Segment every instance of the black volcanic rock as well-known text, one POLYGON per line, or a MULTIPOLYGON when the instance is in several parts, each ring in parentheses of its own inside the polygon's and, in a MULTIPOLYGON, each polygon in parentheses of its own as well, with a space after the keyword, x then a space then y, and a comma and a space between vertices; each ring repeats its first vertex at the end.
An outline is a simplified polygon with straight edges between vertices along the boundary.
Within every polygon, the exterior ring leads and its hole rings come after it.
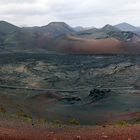
POLYGON ((106 90, 94 89, 92 91, 91 89, 89 96, 87 98, 89 101, 89 103, 97 102, 98 101, 107 97, 108 97, 111 92, 111 90, 110 89, 106 90))
POLYGON ((80 97, 76 96, 71 96, 69 97, 64 97, 61 99, 59 100, 62 101, 65 103, 74 104, 82 101, 80 97))

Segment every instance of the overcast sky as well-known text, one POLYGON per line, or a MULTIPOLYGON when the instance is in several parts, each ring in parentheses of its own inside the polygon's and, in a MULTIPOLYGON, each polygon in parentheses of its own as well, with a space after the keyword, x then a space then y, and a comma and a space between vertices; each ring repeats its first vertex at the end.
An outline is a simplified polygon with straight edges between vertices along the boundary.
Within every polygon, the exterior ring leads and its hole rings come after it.
POLYGON ((108 23, 113 25, 122 22, 127 22, 134 25, 139 26, 140 26, 140 0, 0 0, 0 20, 5 20, 19 26, 28 26, 41 25, 45 25, 52 21, 63 21, 67 23, 72 26, 77 26, 79 25, 88 27, 89 26, 94 26, 99 27, 103 26, 108 23))

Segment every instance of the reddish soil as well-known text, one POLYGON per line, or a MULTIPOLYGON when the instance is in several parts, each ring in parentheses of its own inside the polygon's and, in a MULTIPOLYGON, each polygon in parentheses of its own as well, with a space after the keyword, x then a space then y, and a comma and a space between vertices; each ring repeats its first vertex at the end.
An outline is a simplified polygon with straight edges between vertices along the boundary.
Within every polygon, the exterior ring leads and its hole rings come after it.
POLYGON ((0 127, 0 140, 140 140, 140 125, 131 125, 129 126, 124 126, 126 127, 118 126, 114 126, 86 127, 64 127, 60 128, 56 127, 49 127, 45 128, 37 127, 13 127, 5 126, 7 127, 0 127))
POLYGON ((139 46, 138 44, 123 42, 119 40, 114 38, 100 39, 86 39, 70 36, 66 36, 68 37, 61 40, 61 41, 59 40, 56 42, 57 46, 55 49, 57 48, 57 51, 70 53, 83 54, 109 54, 132 53, 136 53, 140 52, 139 46))
POLYGON ((75 38, 71 37, 73 38, 70 37, 66 42, 62 42, 61 40, 61 44, 59 49, 67 52, 78 53, 86 53, 90 54, 95 53, 111 53, 118 52, 122 51, 122 48, 119 46, 121 46, 121 42, 118 40, 113 38, 109 39, 102 39, 98 40, 94 39, 83 39, 79 40, 79 38, 75 38), (69 40, 73 41, 73 43, 68 44, 69 40))
POLYGON ((136 117, 140 117, 140 112, 129 112, 131 113, 123 114, 123 116, 136 117))

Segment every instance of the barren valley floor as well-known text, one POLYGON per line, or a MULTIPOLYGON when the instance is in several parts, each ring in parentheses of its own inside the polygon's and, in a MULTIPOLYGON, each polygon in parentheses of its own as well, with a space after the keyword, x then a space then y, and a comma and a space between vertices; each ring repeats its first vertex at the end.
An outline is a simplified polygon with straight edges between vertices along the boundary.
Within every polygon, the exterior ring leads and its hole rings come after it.
POLYGON ((35 123, 38 121, 45 123, 69 124, 94 125, 100 125, 125 120, 129 122, 139 122, 140 113, 140 101, 139 103, 140 95, 140 55, 68 55, 55 53, 48 54, 50 53, 4 53, 0 55, 0 107, 1 117, 5 116, 6 118, 21 119, 25 120, 31 123, 35 123))

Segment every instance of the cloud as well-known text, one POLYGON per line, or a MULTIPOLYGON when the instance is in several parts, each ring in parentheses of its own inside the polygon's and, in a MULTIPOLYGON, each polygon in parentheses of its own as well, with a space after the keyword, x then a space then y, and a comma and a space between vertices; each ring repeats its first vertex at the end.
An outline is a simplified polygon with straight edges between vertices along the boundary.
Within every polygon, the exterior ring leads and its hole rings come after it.
POLYGON ((1 20, 7 20, 13 23, 20 25, 44 25, 52 21, 63 21, 68 23, 73 26, 79 25, 88 26, 98 26, 98 27, 102 26, 107 23, 112 24, 116 24, 120 22, 127 22, 131 23, 135 25, 140 25, 140 21, 138 19, 140 12, 140 2, 137 0, 116 0, 118 1, 110 0, 58 0, 0 0, 0 14, 1 20))
POLYGON ((0 4, 4 4, 15 3, 22 3, 20 4, 25 3, 33 3, 37 1, 35 0, 0 0, 0 4))
POLYGON ((26 4, 28 3, 24 3, 20 4, 22 3, 19 3, 15 4, 8 4, 4 7, 5 6, 0 6, 0 15, 16 15, 14 16, 22 15, 26 16, 35 15, 40 15, 45 14, 47 7, 45 7, 42 5, 34 3, 26 4))

